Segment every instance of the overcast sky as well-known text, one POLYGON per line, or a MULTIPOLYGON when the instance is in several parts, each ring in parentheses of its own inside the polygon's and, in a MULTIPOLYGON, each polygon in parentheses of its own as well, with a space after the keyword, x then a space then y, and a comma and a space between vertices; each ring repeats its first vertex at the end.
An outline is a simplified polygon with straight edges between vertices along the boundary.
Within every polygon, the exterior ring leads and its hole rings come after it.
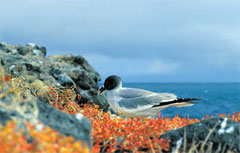
POLYGON ((0 0, 0 41, 4 41, 11 44, 19 44, 24 45, 29 42, 33 42, 41 46, 47 46, 48 55, 72 53, 70 54, 83 55, 89 62, 101 75, 103 79, 109 75, 115 74, 121 76, 124 81, 129 82, 227 82, 240 81, 240 0, 0 0))

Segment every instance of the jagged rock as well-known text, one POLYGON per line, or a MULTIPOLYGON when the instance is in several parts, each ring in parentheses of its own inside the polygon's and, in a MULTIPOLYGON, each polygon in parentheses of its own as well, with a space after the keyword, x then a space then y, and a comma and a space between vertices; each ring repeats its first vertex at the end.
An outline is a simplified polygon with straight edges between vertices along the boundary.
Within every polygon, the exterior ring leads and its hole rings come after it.
POLYGON ((167 132, 160 137, 161 138, 166 138, 170 140, 171 140, 170 145, 170 152, 174 152, 178 150, 183 151, 184 142, 185 140, 186 144, 186 150, 184 151, 188 152, 193 142, 196 146, 198 151, 199 149, 200 151, 202 143, 206 140, 206 144, 204 148, 204 152, 206 152, 208 147, 208 146, 212 145, 211 153, 212 152, 220 152, 218 151, 225 152, 229 151, 236 152, 240 152, 240 124, 226 118, 211 118, 202 121, 198 123, 188 125, 188 126, 176 130, 172 130, 167 132), (185 134, 186 139, 184 140, 184 131, 186 135, 185 134), (211 135, 207 138, 208 134, 210 134, 211 135), (209 132, 213 129, 212 133, 209 132))
POLYGON ((7 112, 6 113, 6 109, 5 111, 4 109, 0 107, 0 121, 3 126, 5 126, 7 121, 10 120, 11 120, 11 118, 7 112))
POLYGON ((0 50, 6 53, 15 54, 17 53, 24 56, 27 55, 34 55, 44 57, 46 56, 46 48, 44 47, 40 47, 37 45, 33 43, 29 43, 25 46, 24 47, 19 45, 10 45, 4 42, 1 42, 0 45, 0 50))
POLYGON ((87 143, 90 147, 91 149, 91 124, 89 120, 85 118, 82 114, 78 113, 77 115, 71 115, 58 111, 54 109, 49 105, 41 101, 38 101, 38 105, 39 111, 38 119, 45 125, 47 125, 59 132, 67 136, 72 136, 76 139, 74 140, 81 140, 87 143))
POLYGON ((100 76, 89 64, 82 56, 68 55, 64 55, 46 56, 46 47, 40 47, 33 43, 29 43, 25 46, 15 45, 10 45, 1 41, 0 46, 0 55, 1 65, 10 73, 15 76, 32 76, 40 80, 50 84, 55 85, 60 88, 76 86, 77 88, 76 92, 81 94, 83 103, 88 101, 95 102, 100 105, 100 108, 107 108, 108 106, 104 97, 100 97, 97 95, 98 85, 98 81, 100 81, 100 76))
POLYGON ((73 115, 67 114, 63 112, 58 111, 50 106, 48 103, 39 100, 35 103, 37 104, 37 108, 33 107, 34 102, 28 102, 23 104, 26 106, 20 105, 14 107, 20 107, 26 110, 23 112, 18 112, 14 109, 10 110, 6 110, 1 107, 0 108, 0 123, 5 126, 7 121, 16 118, 14 119, 21 123, 19 124, 23 127, 22 123, 21 122, 22 120, 26 120, 30 122, 33 121, 34 117, 34 113, 37 112, 33 109, 37 109, 38 111, 37 119, 34 121, 36 122, 40 121, 44 126, 49 126, 60 133, 65 135, 68 136, 73 136, 76 140, 80 140, 83 142, 87 143, 90 149, 91 149, 91 125, 89 120, 85 118, 82 114, 78 113, 77 115, 73 115))

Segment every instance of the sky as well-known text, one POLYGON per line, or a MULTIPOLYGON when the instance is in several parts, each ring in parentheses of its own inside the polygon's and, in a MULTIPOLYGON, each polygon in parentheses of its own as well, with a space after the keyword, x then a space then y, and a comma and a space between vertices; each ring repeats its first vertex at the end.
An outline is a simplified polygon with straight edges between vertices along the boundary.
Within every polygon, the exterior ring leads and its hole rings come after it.
POLYGON ((12 44, 17 44, 24 45, 30 42, 33 42, 41 46, 47 46, 47 55, 65 54, 83 55, 88 61, 101 76, 103 80, 110 75, 118 75, 126 82, 240 82, 240 0, 33 0, 0 0, 0 40, 12 44))

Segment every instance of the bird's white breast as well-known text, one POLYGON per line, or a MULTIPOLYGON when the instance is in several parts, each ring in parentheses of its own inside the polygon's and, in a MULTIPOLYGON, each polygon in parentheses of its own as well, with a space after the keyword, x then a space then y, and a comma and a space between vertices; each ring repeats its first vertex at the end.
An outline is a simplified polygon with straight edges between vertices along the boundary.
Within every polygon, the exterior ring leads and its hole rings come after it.
POLYGON ((107 99, 110 105, 114 110, 119 111, 118 109, 119 107, 118 103, 121 99, 122 101, 122 98, 118 96, 117 92, 119 91, 117 90, 109 90, 111 91, 107 91, 107 99))

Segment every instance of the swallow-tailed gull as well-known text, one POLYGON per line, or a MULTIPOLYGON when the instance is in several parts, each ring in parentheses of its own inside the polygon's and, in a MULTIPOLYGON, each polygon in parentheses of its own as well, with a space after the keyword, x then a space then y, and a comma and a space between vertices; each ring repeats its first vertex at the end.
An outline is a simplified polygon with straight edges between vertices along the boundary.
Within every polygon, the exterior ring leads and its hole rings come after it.
POLYGON ((190 101, 195 100, 202 100, 198 98, 177 98, 176 94, 164 93, 158 93, 136 88, 126 88, 122 87, 122 82, 120 77, 113 75, 108 77, 107 77, 102 88, 100 88, 99 93, 102 93, 105 89, 107 92, 107 100, 110 105, 115 111, 124 116, 131 117, 151 117, 155 115, 162 110, 168 107, 174 106, 175 107, 180 107, 191 106, 196 103, 190 101))

